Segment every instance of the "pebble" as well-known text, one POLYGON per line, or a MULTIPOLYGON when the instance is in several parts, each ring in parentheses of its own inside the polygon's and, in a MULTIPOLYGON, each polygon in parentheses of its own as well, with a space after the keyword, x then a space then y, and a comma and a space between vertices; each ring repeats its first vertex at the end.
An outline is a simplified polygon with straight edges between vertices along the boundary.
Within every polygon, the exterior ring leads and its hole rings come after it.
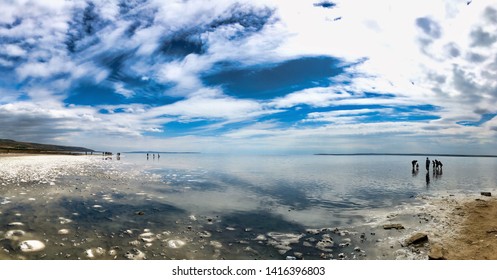
POLYGON ((60 229, 59 231, 58 229, 58 234, 63 235, 65 235, 69 233, 69 230, 67 229, 60 229))
POLYGON ((25 225, 21 222, 12 222, 7 225, 11 226, 23 226, 25 225))

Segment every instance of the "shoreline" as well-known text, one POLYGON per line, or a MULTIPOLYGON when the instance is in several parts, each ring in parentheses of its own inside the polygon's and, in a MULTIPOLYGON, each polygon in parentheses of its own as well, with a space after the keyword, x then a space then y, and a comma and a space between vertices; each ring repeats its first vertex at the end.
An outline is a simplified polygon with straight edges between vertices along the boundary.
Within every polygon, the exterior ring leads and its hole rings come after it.
POLYGON ((387 222, 383 221, 383 227, 393 227, 394 232, 389 233, 391 238, 390 247, 397 259, 418 260, 497 260, 497 203, 497 198, 484 196, 477 194, 449 194, 432 197, 420 197, 419 199, 426 201, 424 205, 410 207, 389 215, 394 217, 387 222), (415 223, 408 223, 405 216, 417 217, 413 220, 419 220, 420 225, 416 227, 415 223))
POLYGON ((92 154, 86 154, 79 152, 28 152, 21 152, 17 151, 15 152, 0 152, 0 158, 3 157, 12 157, 33 156, 47 156, 54 155, 61 156, 59 155, 76 156, 86 156, 84 155, 91 156, 101 156, 101 154, 96 154, 90 155, 92 154))

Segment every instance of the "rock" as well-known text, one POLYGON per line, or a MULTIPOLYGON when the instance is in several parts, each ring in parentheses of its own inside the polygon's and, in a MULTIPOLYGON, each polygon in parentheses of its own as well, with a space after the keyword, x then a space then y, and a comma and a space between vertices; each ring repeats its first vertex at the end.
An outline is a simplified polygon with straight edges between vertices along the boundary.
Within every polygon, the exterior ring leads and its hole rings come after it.
POLYGON ((292 256, 286 256, 286 260, 296 260, 296 257, 292 256))
POLYGON ((429 260, 443 260, 447 259, 444 256, 444 250, 441 244, 437 243, 431 244, 431 246, 430 251, 428 255, 429 260))
POLYGON ((405 229, 405 227, 403 225, 399 224, 386 224, 388 225, 383 225, 383 228, 387 230, 391 229, 395 229, 399 230, 401 229, 405 229))
POLYGON ((481 195, 484 196, 489 196, 490 197, 491 196, 491 192, 481 192, 481 195))
POLYGON ((423 243, 428 241, 428 237, 427 234, 423 233, 417 233, 405 240, 405 246, 415 245, 423 243))

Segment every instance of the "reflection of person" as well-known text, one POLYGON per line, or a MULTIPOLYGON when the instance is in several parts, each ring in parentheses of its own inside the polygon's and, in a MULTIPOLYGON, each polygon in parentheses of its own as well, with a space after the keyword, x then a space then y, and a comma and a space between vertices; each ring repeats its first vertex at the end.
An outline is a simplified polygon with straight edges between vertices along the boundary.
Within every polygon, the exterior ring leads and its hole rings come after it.
POLYGON ((428 157, 426 159, 426 170, 429 171, 430 163, 430 161, 428 157))
POLYGON ((427 187, 430 183, 430 176, 428 171, 426 174, 426 181, 427 187))

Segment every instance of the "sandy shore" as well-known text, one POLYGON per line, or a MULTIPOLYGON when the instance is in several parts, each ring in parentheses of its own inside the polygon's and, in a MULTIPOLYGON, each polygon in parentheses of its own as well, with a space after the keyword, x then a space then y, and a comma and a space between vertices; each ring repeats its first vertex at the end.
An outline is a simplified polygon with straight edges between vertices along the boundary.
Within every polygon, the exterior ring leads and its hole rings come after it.
POLYGON ((448 218, 455 222, 454 234, 446 236, 442 235, 440 241, 442 248, 444 258, 456 260, 497 260, 497 199, 495 198, 482 196, 458 202, 452 201, 452 210, 449 214, 448 218))

